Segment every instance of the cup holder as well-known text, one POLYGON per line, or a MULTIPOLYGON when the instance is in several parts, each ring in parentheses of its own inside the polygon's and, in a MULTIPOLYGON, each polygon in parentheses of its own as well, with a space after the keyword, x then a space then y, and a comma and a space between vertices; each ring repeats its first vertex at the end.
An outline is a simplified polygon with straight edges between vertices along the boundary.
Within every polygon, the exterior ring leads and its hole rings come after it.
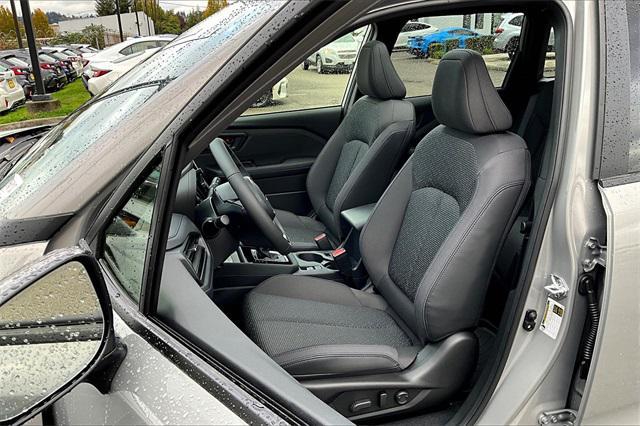
POLYGON ((337 270, 335 263, 330 253, 316 252, 300 252, 295 254, 299 262, 300 268, 303 270, 313 270, 324 269, 337 270))
POLYGON ((325 258, 325 257, 318 253, 300 253, 296 256, 300 259, 308 262, 312 262, 321 263, 330 259, 325 258))

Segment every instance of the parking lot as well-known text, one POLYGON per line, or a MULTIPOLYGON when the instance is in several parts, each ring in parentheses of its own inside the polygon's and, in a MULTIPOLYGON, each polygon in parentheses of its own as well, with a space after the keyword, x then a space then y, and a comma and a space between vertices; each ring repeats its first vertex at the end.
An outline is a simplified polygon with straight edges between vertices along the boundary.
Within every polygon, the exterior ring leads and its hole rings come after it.
MULTIPOLYGON (((286 98, 274 100, 271 106, 259 108, 250 108, 246 114, 260 114, 269 112, 286 111, 336 105, 341 103, 345 88, 350 75, 346 73, 336 74, 337 73, 318 74, 313 65, 307 70, 303 70, 301 66, 296 67, 287 77, 288 81, 288 94, 286 98)), ((407 97, 430 94, 438 62, 416 57, 406 52, 393 52, 392 59, 398 73, 404 82, 407 89, 407 97)), ((495 85, 500 86, 504 78, 508 61, 505 55, 495 60, 496 66, 490 67, 489 73, 495 85)))

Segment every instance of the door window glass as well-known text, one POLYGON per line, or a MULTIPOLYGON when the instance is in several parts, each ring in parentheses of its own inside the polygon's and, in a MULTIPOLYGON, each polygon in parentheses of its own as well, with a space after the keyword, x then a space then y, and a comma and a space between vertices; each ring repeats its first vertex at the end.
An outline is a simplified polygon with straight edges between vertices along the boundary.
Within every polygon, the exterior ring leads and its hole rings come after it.
POLYGON ((243 115, 299 110, 340 105, 345 94, 348 82, 366 33, 366 27, 363 27, 340 37, 316 51, 311 53, 303 63, 279 81, 272 87, 264 92, 243 115))
POLYGON ((139 300, 143 276, 143 271, 149 239, 150 227, 155 203, 160 172, 160 165, 157 165, 134 192, 130 199, 112 220, 105 233, 104 246, 104 258, 117 279, 125 290, 136 302, 139 300))
POLYGON ((430 95, 438 62, 447 51, 457 48, 466 48, 475 50, 482 54, 493 82, 498 87, 502 85, 512 58, 518 46, 523 15, 512 13, 483 13, 475 15, 475 19, 468 19, 473 15, 454 15, 431 17, 423 17, 411 20, 404 26, 397 38, 392 55, 392 61, 407 90, 407 97, 430 95), (417 22, 427 24, 426 28, 415 29, 410 24, 417 22), (515 21, 520 25, 511 24, 515 21))
POLYGON ((556 50, 555 47, 555 40, 554 31, 552 27, 548 40, 543 73, 544 78, 551 78, 555 77, 555 70, 556 66, 555 55, 556 50))

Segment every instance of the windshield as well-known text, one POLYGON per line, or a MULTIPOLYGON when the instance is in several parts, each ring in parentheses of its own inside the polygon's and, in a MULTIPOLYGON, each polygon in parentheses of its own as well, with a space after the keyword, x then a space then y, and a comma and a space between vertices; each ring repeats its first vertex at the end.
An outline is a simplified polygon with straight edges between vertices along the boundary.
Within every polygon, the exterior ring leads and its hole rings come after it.
POLYGON ((207 56, 214 54, 224 43, 239 34, 257 20, 273 15, 285 2, 239 1, 231 4, 181 35, 158 52, 126 74, 100 96, 79 109, 39 140, 5 177, 0 176, 0 218, 15 217, 10 213, 25 200, 38 191, 45 191, 49 182, 56 176, 71 170, 78 161, 91 150, 104 149, 104 145, 93 146, 99 141, 104 144, 124 135, 117 135, 118 125, 136 112, 145 103, 166 86, 167 81, 180 78, 207 56), (114 137, 105 137, 111 131, 114 137))
POLYGON ((46 54, 39 54, 39 60, 43 62, 52 63, 56 63, 57 61, 56 59, 46 54))
POLYGON ((334 41, 333 43, 356 43, 356 41, 354 37, 350 34, 347 34, 343 36, 334 41))
POLYGON ((285 2, 279 1, 259 1, 255 2, 242 2, 232 3, 215 14, 215 26, 209 17, 206 21, 207 25, 198 25, 190 29, 176 38, 159 51, 126 74, 115 83, 103 96, 126 87, 151 81, 177 78, 195 65, 205 56, 230 39, 237 35, 242 29, 258 19, 268 11, 275 11, 285 2))

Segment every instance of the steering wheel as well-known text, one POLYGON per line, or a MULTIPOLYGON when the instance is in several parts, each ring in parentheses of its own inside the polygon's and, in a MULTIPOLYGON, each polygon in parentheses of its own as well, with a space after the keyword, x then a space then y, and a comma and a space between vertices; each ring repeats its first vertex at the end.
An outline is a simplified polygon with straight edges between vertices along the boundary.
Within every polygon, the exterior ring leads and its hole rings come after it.
POLYGON ((249 216, 257 225, 276 250, 282 254, 288 254, 291 250, 291 243, 276 216, 275 211, 264 194, 251 178, 224 141, 220 138, 216 138, 209 145, 211 153, 249 216))

